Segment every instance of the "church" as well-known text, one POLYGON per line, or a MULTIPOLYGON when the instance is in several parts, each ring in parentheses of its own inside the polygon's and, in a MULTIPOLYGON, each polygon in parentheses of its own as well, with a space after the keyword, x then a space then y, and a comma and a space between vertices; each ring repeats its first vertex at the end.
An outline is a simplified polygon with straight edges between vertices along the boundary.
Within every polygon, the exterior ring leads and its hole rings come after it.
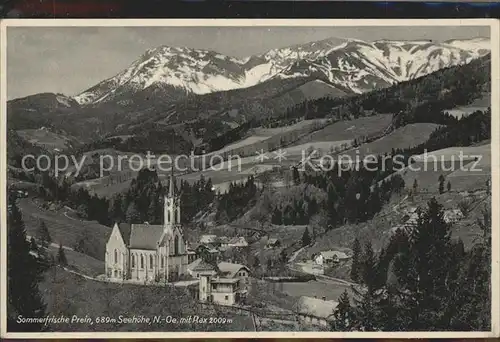
POLYGON ((171 174, 168 193, 164 198, 164 225, 115 223, 106 246, 105 263, 105 273, 107 278, 111 280, 124 280, 150 282, 168 282, 174 280, 181 275, 187 274, 188 253, 181 223, 180 195, 177 190, 175 177, 171 174))

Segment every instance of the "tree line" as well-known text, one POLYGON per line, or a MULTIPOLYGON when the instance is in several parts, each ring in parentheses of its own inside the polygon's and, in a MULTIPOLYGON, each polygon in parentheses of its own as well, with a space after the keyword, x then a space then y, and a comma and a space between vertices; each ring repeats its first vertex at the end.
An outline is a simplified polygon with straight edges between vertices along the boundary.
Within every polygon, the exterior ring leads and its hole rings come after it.
POLYGON ((258 191, 254 176, 249 176, 244 183, 231 182, 227 191, 217 196, 217 200, 215 205, 216 209, 216 220, 220 223, 228 223, 241 216, 256 204, 256 195, 258 191))

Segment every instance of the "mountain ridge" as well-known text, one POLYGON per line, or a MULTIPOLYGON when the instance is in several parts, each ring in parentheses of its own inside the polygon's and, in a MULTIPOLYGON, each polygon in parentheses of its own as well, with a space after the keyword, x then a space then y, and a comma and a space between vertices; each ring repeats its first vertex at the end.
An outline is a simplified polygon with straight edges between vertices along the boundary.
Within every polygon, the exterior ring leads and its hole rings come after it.
POLYGON ((158 84, 169 85, 181 93, 204 94, 220 91, 247 88, 274 78, 285 78, 302 77, 314 74, 327 79, 332 85, 353 93, 360 93, 424 75, 444 67, 466 63, 487 53, 489 38, 456 39, 438 43, 423 40, 415 41, 399 41, 381 40, 369 42, 353 39, 330 38, 318 41, 270 50, 264 53, 242 58, 231 57, 214 51, 184 47, 161 46, 147 50, 126 69, 73 97, 81 105, 93 105, 123 97, 128 97, 158 84))

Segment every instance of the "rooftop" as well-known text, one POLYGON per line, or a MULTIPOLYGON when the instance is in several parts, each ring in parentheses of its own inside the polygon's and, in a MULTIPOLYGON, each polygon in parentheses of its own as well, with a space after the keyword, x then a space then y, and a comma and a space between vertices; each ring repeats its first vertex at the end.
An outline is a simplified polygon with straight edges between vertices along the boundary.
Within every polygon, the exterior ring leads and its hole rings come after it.
POLYGON ((217 236, 212 234, 207 234, 209 235, 201 235, 200 239, 200 243, 210 243, 216 240, 217 236))
POLYGON ((224 262, 220 262, 218 265, 219 270, 224 273, 228 273, 228 276, 232 278, 243 268, 244 268, 248 271, 250 270, 244 265, 234 263, 224 262))
POLYGON ((118 223, 118 228, 126 246, 130 246, 131 225, 127 223, 120 223, 119 225, 118 223))
POLYGON ((215 267, 209 264, 205 261, 203 259, 199 258, 200 259, 197 259, 190 264, 188 265, 188 269, 190 269, 192 271, 215 271, 215 267))
POLYGON ((323 251, 319 253, 326 259, 331 259, 335 257, 339 259, 345 259, 349 258, 346 253, 338 251, 328 250, 330 251, 323 251))

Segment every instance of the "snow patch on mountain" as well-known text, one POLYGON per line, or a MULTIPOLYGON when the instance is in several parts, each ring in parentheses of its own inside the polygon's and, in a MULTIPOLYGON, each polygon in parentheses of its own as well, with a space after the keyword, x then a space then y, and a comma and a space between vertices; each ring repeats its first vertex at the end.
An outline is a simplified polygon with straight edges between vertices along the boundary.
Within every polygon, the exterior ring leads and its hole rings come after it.
POLYGON ((444 42, 420 41, 397 41, 381 40, 373 42, 366 42, 354 39, 332 38, 320 41, 288 47, 273 49, 263 54, 244 58, 235 58, 211 51, 181 47, 162 46, 148 50, 127 68, 115 76, 104 81, 74 97, 77 102, 84 105, 110 101, 118 97, 129 97, 137 92, 159 85, 167 85, 182 89, 187 93, 202 94, 250 87, 274 78, 287 78, 315 76, 319 79, 327 80, 334 86, 347 92, 359 93, 426 75, 442 68, 467 63, 488 53, 490 49, 490 40, 485 38, 478 38, 466 40, 451 40, 444 42))
POLYGON ((62 94, 56 94, 56 101, 60 104, 67 107, 71 107, 72 105, 72 103, 70 102, 74 101, 70 98, 62 94))

